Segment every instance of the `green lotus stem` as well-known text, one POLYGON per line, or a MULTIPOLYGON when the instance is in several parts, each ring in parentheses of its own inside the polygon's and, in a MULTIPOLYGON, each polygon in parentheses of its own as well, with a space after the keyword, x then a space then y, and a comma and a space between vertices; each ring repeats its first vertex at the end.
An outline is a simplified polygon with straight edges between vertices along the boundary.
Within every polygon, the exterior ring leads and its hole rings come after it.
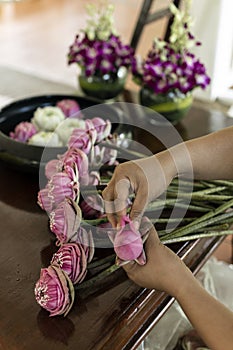
MULTIPOLYGON (((186 209, 191 211, 202 212, 209 212, 209 209, 204 207, 193 205, 189 205, 184 203, 176 202, 176 206, 177 208, 186 209)), ((167 207, 170 207, 171 205, 172 204, 167 204, 167 207)))
MULTIPOLYGON (((217 225, 213 225, 206 227, 204 227, 204 231, 215 231, 226 230, 228 229, 230 225, 228 223, 224 223, 222 224, 217 225)), ((203 232, 203 228, 200 228, 200 229, 195 232, 203 232)))
POLYGON ((209 183, 213 185, 213 186, 217 184, 218 185, 223 185, 228 187, 233 188, 233 181, 223 180, 212 180, 207 182, 209 182, 209 183))
POLYGON ((103 258, 97 259, 95 261, 91 261, 88 265, 88 269, 90 269, 98 267, 106 263, 114 262, 115 260, 115 254, 112 254, 103 258))
MULTIPOLYGON (((186 193, 179 190, 178 195, 183 194, 186 196, 190 196, 191 193, 193 195, 191 196, 198 195, 200 196, 204 195, 218 192, 222 191, 226 189, 226 186, 217 186, 219 187, 209 188, 197 191, 190 193, 186 193)), ((169 187, 167 193, 169 193, 169 187)), ((171 192, 173 192, 172 190, 171 192)))
MULTIPOLYGON (((233 217, 233 212, 229 212, 229 213, 222 214, 217 216, 208 217, 207 219, 202 221, 198 221, 199 219, 194 220, 193 223, 189 224, 178 229, 172 232, 172 236, 174 237, 178 237, 186 235, 206 226, 211 225, 225 219, 229 217, 233 217)), ((171 234, 168 234, 164 236, 164 239, 169 238, 169 235, 171 234)))
POLYGON ((167 239, 163 238, 161 238, 161 242, 164 244, 168 244, 181 242, 185 241, 194 240, 198 239, 211 237, 216 236, 231 235, 233 234, 233 230, 228 230, 224 231, 220 231, 222 232, 216 231, 212 231, 200 234, 191 235, 167 239))
POLYGON ((102 223, 104 223, 108 222, 108 218, 106 217, 100 217, 102 218, 92 219, 82 219, 82 223, 84 224, 93 225, 91 226, 96 226, 102 223))
POLYGON ((78 290, 85 289, 91 287, 93 287, 96 283, 97 282, 105 278, 120 268, 120 266, 113 264, 115 265, 111 265, 111 266, 100 273, 85 281, 80 284, 75 288, 78 290))
POLYGON ((185 222, 191 222, 195 219, 197 218, 190 218, 184 217, 186 218, 163 218, 155 219, 151 218, 150 220, 151 222, 156 224, 157 223, 167 223, 169 222, 171 223, 182 222, 180 221, 185 222))
POLYGON ((176 184, 176 185, 189 187, 192 186, 194 188, 203 188, 207 186, 205 186, 200 182, 191 181, 178 178, 176 178, 172 180, 171 184, 176 184))
MULTIPOLYGON (((198 218, 192 223, 188 226, 193 226, 191 225, 196 224, 209 219, 210 218, 219 214, 225 211, 233 205, 233 199, 231 199, 231 200, 210 211, 202 216, 198 218)), ((189 227, 187 226, 186 226, 187 228, 189 227)))
POLYGON ((133 150, 122 148, 116 145, 110 144, 106 142, 101 142, 100 145, 105 147, 108 148, 114 149, 121 153, 121 154, 135 156, 137 158, 144 158, 148 156, 149 155, 143 154, 141 153, 133 150))

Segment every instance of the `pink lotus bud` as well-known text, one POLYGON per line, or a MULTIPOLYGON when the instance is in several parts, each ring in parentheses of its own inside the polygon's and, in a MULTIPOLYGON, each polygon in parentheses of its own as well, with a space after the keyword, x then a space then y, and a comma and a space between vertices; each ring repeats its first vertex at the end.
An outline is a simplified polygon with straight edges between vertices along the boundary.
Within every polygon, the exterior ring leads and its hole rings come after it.
POLYGON ((64 201, 59 204, 55 210, 50 213, 50 230, 54 233, 61 244, 68 242, 75 234, 79 227, 81 222, 82 217, 82 213, 78 205, 70 198, 66 198, 64 201))
POLYGON ((103 199, 100 195, 96 194, 98 195, 90 195, 86 196, 84 200, 80 203, 80 208, 81 208, 84 219, 98 218, 104 211, 104 204, 103 199))
POLYGON ((75 100, 71 99, 64 99, 58 102, 57 101, 56 107, 60 108, 67 119, 68 118, 78 118, 82 117, 82 115, 80 111, 80 107, 78 103, 75 100))
POLYGON ((76 148, 69 148, 67 152, 65 152, 61 157, 60 155, 60 159, 63 164, 64 169, 69 166, 70 167, 75 170, 76 168, 78 171, 80 184, 85 185, 87 185, 89 180, 88 169, 88 158, 86 154, 81 150, 76 148))
POLYGON ((67 243, 62 245, 59 249, 53 256, 51 262, 52 266, 57 266, 61 268, 69 277, 73 284, 76 284, 82 281, 85 277, 87 270, 87 260, 84 249, 81 244, 75 243, 67 243))
POLYGON ((74 129, 69 140, 68 145, 69 148, 74 148, 81 149, 84 153, 88 154, 94 145, 96 141, 97 133, 95 129, 86 130, 80 129, 74 129))
POLYGON ((53 204, 54 208, 55 207, 60 203, 66 199, 67 197, 72 199, 76 201, 79 196, 79 183, 73 178, 68 174, 64 172, 61 172, 54 174, 48 183, 49 197, 51 197, 53 204))
POLYGON ((143 243, 140 232, 136 230, 134 226, 132 221, 130 220, 128 216, 124 216, 121 223, 122 227, 118 232, 117 230, 114 240, 114 249, 116 254, 118 258, 124 261, 126 261, 137 260, 143 253, 143 243))
POLYGON ((54 159, 50 161, 46 164, 45 169, 45 174, 47 178, 48 179, 50 180, 53 175, 57 173, 62 171, 62 164, 59 160, 55 159, 54 159))
POLYGON ((48 266, 50 267, 41 269, 40 277, 35 286, 34 292, 36 300, 40 306, 50 312, 50 316, 54 316, 58 315, 67 314, 71 308, 73 304, 74 298, 74 289, 72 284, 70 280, 66 274, 59 268, 55 266, 48 266))
POLYGON ((48 187, 46 187, 38 192, 38 203, 40 207, 44 210, 49 213, 52 211, 53 207, 53 202, 50 196, 49 197, 49 192, 48 187))
POLYGON ((10 138, 11 138, 17 141, 23 142, 27 142, 33 135, 37 133, 37 129, 36 128, 32 123, 28 122, 20 122, 15 128, 14 132, 10 132, 10 138))
POLYGON ((93 125, 97 133, 97 135, 96 142, 98 143, 106 138, 110 135, 111 129, 111 123, 109 120, 105 120, 101 118, 97 117, 94 117, 96 118, 91 119, 93 125))
POLYGON ((87 230, 80 226, 76 234, 71 240, 71 242, 75 242, 81 245, 82 245, 83 249, 84 249, 85 253, 88 263, 93 259, 94 254, 95 250, 93 236, 91 230, 87 230))

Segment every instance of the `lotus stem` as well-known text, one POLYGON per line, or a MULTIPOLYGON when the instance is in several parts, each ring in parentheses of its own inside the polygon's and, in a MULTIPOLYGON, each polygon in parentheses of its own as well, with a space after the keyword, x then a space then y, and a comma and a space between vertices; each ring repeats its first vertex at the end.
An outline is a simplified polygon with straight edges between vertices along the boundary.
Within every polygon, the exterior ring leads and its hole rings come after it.
POLYGON ((161 238, 161 242, 164 244, 168 244, 181 242, 185 241, 194 240, 198 239, 211 237, 216 236, 231 235, 233 234, 233 230, 225 230, 225 231, 218 232, 220 231, 212 231, 198 234, 185 236, 173 238, 167 239, 161 238))

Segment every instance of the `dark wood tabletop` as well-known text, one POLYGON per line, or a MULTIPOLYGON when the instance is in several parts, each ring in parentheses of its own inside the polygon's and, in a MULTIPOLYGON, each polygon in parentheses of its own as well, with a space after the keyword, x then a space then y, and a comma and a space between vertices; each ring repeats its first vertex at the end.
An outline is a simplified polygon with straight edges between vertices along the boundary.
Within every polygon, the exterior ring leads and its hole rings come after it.
MULTIPOLYGON (((0 350, 66 350, 97 350, 101 349, 106 350, 135 349, 168 309, 174 300, 164 293, 144 289, 137 286, 126 277, 124 271, 120 269, 107 279, 99 289, 89 296, 82 292, 76 294, 74 306, 66 318, 62 317, 50 317, 46 311, 41 309, 35 301, 34 292, 34 286, 39 276, 40 268, 48 265, 55 248, 54 237, 48 229, 48 216, 41 211, 36 202, 39 186, 38 175, 19 171, 0 162, 0 231, 1 235, 0 254, 0 350)), ((195 103, 182 123, 175 127, 183 138, 187 139, 203 135, 233 124, 233 120, 227 117, 217 109, 205 108, 195 103)), ((222 241, 222 237, 214 237, 183 243, 172 247, 195 274, 222 241)))

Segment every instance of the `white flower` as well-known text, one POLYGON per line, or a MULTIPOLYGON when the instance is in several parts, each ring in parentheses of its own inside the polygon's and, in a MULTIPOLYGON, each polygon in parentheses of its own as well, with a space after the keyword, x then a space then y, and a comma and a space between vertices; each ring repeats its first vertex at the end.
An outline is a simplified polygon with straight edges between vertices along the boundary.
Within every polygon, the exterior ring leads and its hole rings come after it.
POLYGON ((36 127, 37 129, 47 131, 54 131, 61 122, 65 119, 65 115, 64 114, 59 107, 47 106, 47 107, 41 108, 39 107, 34 113, 33 117, 31 121, 36 127))
POLYGON ((66 146, 71 135, 74 129, 78 128, 79 129, 85 129, 86 125, 85 121, 83 120, 72 118, 67 118, 56 128, 55 132, 59 137, 64 147, 65 146, 66 146))
POLYGON ((54 147, 60 147, 62 146, 62 142, 60 141, 58 136, 56 133, 52 132, 40 131, 31 137, 28 141, 29 144, 32 145, 40 146, 45 147, 43 146, 54 147))

